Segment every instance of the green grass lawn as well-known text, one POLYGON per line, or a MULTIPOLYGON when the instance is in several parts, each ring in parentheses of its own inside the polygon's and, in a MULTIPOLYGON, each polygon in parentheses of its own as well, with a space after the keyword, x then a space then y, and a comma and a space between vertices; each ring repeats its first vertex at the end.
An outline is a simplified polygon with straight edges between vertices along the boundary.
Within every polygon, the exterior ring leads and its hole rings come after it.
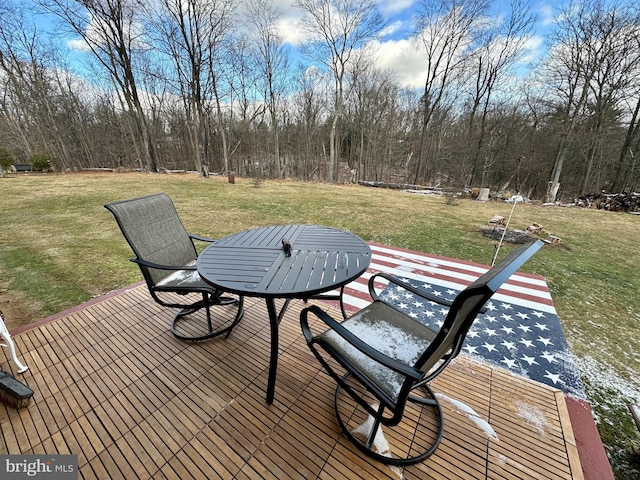
MULTIPOLYGON (((127 260, 132 255, 111 214, 103 206, 107 202, 160 192, 170 194, 188 231, 215 238, 256 226, 286 223, 316 223, 349 230, 366 240, 444 256, 490 264, 496 242, 482 236, 479 229, 494 215, 510 216, 511 204, 460 200, 449 206, 443 198, 361 186, 269 181, 257 185, 250 180, 237 178, 235 184, 228 184, 226 177, 203 178, 186 174, 134 174, 89 173, 83 174, 23 175, 0 179, 0 310, 11 311, 10 326, 35 321, 109 291, 141 280, 138 268, 127 260)), ((640 257, 637 244, 640 239, 640 216, 574 208, 516 205, 510 227, 522 229, 535 222, 562 239, 560 246, 547 246, 524 266, 522 270, 546 277, 567 339, 576 357, 597 419, 600 432, 617 475, 624 479, 637 464, 633 451, 639 437, 627 409, 627 401, 640 402, 640 382, 635 378, 640 366, 640 257)), ((504 246, 500 257, 512 247, 504 246)))

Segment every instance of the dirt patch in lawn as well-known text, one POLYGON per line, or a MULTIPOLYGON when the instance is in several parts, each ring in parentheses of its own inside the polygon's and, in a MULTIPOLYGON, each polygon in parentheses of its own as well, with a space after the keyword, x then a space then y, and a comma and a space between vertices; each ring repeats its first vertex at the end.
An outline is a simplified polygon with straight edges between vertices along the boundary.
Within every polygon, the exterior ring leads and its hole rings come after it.
POLYGON ((25 300, 20 293, 7 290, 0 284, 0 311, 2 311, 2 316, 7 327, 10 332, 14 329, 31 323, 40 319, 40 314, 37 307, 30 301, 25 300))

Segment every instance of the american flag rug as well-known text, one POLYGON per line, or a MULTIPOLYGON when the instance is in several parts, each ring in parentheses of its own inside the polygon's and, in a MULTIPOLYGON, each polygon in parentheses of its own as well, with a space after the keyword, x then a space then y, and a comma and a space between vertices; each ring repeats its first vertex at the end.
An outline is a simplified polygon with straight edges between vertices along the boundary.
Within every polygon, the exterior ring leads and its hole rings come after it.
MULTIPOLYGON (((562 390, 569 395, 584 398, 583 387, 572 355, 566 341, 544 277, 517 272, 505 283, 485 306, 486 311, 478 316, 467 336, 463 348, 464 354, 484 360, 517 374, 562 390)), ((371 300, 368 294, 367 282, 372 275, 378 272, 384 272, 401 278, 413 285, 445 299, 450 300, 489 268, 480 264, 409 251, 377 244, 370 244, 373 253, 370 267, 364 275, 346 287, 343 298, 347 312, 354 312, 366 306, 371 300)), ((437 330, 441 325, 447 309, 433 302, 427 302, 395 287, 386 287, 380 295, 405 313, 437 330)))

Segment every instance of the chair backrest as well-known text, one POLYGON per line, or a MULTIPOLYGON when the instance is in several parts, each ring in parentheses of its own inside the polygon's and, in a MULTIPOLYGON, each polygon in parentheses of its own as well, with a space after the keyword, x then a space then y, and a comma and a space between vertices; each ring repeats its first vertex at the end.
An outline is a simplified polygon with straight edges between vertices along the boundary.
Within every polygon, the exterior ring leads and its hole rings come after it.
MULTIPOLYGON (((143 197, 111 203, 104 205, 114 216, 123 234, 136 256, 134 260, 141 260, 157 264, 177 267, 186 265, 197 259, 197 251, 186 229, 180 220, 172 200, 166 194, 162 193, 143 197)), ((173 271, 149 268, 139 264, 145 278, 151 288, 173 271)))
POLYGON ((497 264, 459 293, 453 301, 446 318, 436 337, 421 357, 417 361, 415 366, 425 373, 437 366, 440 371, 445 365, 459 353, 466 335, 473 322, 485 304, 508 278, 513 274, 545 244, 540 239, 529 244, 516 248, 497 264), (438 366, 442 359, 445 364, 438 366))

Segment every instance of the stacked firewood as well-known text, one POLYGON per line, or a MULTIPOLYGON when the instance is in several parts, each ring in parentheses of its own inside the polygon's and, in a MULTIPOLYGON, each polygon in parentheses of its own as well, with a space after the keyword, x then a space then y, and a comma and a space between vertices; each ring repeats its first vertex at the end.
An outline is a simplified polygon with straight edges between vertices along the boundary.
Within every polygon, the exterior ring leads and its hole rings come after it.
POLYGON ((576 201, 576 205, 581 207, 602 209, 610 211, 621 212, 628 212, 635 213, 640 212, 640 193, 625 193, 613 194, 599 193, 586 195, 579 197, 576 201))

